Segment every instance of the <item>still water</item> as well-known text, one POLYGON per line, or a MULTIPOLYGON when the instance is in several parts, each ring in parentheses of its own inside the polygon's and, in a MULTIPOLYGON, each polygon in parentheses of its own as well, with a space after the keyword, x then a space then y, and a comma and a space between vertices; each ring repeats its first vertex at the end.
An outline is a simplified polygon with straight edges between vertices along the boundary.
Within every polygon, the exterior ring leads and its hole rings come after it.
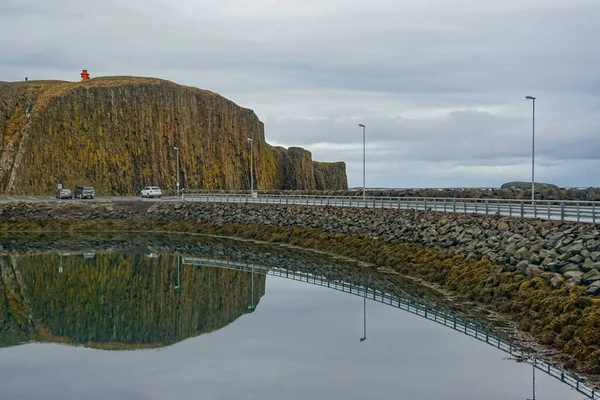
MULTIPOLYGON (((365 283, 385 288, 385 281, 337 269, 340 260, 293 250, 219 240, 179 244, 147 239, 68 239, 45 243, 43 238, 0 240, 3 250, 0 257, 2 299, 0 309, 0 399, 346 399, 394 398, 407 399, 523 399, 532 398, 532 366, 507 359, 506 353, 458 332, 390 306, 331 288, 335 286, 365 283), (295 271, 320 277, 319 285, 290 279, 295 271), (266 270, 288 276, 280 277, 265 275, 266 270)), ((539 370, 536 374, 536 399, 583 399, 581 395, 539 370)), ((397 294, 441 307, 438 299, 429 299, 412 288, 397 294)))

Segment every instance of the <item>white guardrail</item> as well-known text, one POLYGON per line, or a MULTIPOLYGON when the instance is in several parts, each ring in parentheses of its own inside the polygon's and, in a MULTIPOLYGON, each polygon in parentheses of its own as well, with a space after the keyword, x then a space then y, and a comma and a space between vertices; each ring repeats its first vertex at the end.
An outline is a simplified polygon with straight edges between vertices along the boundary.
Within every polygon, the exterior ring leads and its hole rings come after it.
POLYGON ((352 207, 369 208, 408 209, 425 210, 459 213, 492 214, 524 218, 536 218, 552 220, 585 222, 595 224, 600 222, 600 202, 586 201, 537 200, 533 202, 529 200, 493 199, 461 198, 421 197, 394 197, 330 196, 296 195, 256 194, 236 194, 186 193, 181 196, 181 200, 187 202, 244 203, 294 205, 352 207))

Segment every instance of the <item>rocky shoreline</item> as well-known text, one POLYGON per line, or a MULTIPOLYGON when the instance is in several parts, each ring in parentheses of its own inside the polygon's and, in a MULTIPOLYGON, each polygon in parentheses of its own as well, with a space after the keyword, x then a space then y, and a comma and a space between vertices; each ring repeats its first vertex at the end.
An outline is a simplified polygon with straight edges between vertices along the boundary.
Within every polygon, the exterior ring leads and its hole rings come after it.
POLYGON ((0 219, 14 221, 25 218, 38 219, 123 219, 127 220, 143 218, 158 221, 190 220, 198 222, 212 222, 253 224, 288 227, 309 227, 328 232, 347 234, 364 234, 391 242, 418 243, 442 251, 440 258, 460 254, 466 255, 466 261, 486 259, 496 266, 498 274, 505 271, 526 276, 530 279, 538 277, 547 280, 556 290, 564 286, 568 289, 576 286, 585 287, 587 295, 600 295, 600 232, 595 225, 581 223, 510 218, 497 215, 492 216, 468 214, 457 214, 426 211, 323 207, 261 205, 244 204, 158 203, 146 209, 132 205, 79 203, 55 204, 31 203, 0 206, 0 219))
POLYGON ((214 234, 296 245, 345 256, 371 264, 391 282, 399 282, 406 276, 437 286, 470 302, 505 316, 521 330, 559 353, 554 358, 578 373, 600 374, 600 299, 597 295, 600 287, 600 233, 595 225, 555 221, 523 220, 495 215, 451 214, 427 211, 240 204, 149 202, 109 203, 64 202, 60 203, 16 203, 0 206, 0 229, 7 231, 172 231, 214 234))

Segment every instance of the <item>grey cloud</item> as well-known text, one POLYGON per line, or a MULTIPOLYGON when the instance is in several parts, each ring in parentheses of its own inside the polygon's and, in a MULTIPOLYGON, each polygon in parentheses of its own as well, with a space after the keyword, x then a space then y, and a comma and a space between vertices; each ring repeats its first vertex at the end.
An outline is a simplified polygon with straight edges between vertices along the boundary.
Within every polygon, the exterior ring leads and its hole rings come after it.
POLYGON ((266 139, 286 146, 301 145, 313 150, 315 159, 348 161, 350 183, 361 180, 360 122, 368 125, 369 165, 378 186, 394 186, 399 180, 397 170, 410 171, 410 180, 419 186, 488 184, 526 177, 530 152, 530 105, 523 99, 526 94, 538 95, 538 150, 541 176, 551 181, 595 185, 600 173, 575 171, 575 165, 596 165, 600 148, 596 139, 600 118, 600 79, 596 71, 600 56, 596 50, 600 45, 600 3, 592 0, 538 0, 493 2, 428 0, 422 2, 374 1, 284 1, 256 0, 198 1, 132 0, 126 3, 115 0, 91 3, 72 0, 5 0, 0 6, 0 80, 22 80, 23 76, 75 80, 81 68, 88 68, 92 75, 151 75, 215 91, 255 111, 266 124, 266 139))

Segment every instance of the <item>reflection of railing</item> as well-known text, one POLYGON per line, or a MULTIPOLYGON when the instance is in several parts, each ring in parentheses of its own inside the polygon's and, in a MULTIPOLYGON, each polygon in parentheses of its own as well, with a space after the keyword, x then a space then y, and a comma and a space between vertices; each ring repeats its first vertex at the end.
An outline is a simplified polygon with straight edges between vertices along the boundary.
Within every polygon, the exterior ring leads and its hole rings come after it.
POLYGON ((353 196, 328 196, 263 194, 256 196, 245 194, 189 193, 181 196, 181 201, 196 202, 245 203, 294 205, 353 207, 426 210, 458 213, 495 214, 524 218, 536 218, 553 220, 585 222, 595 223, 600 221, 600 203, 589 201, 537 200, 533 202, 529 200, 465 198, 419 197, 391 197, 375 196, 371 197, 353 196))
MULTIPOLYGON (((339 281, 332 281, 322 276, 318 276, 307 273, 281 268, 273 268, 264 266, 241 263, 224 260, 201 258, 182 257, 182 264, 230 269, 234 270, 259 273, 303 282, 336 290, 346 293, 367 298, 374 301, 398 308, 457 331, 495 347, 519 359, 527 356, 518 346, 504 339, 473 323, 410 300, 406 300, 396 296, 366 287, 339 281)), ((557 379, 591 399, 600 399, 600 393, 586 384, 580 379, 549 363, 536 360, 533 367, 557 379)))

